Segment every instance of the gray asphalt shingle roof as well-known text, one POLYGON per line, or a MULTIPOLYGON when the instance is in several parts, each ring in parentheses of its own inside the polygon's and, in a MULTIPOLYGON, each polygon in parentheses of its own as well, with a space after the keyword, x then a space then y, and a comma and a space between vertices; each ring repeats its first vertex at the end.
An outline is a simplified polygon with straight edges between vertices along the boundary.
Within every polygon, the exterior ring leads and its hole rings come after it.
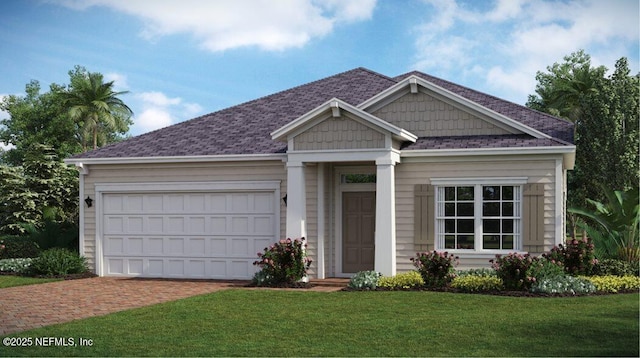
POLYGON ((508 147, 564 145, 572 142, 573 124, 555 117, 418 72, 413 72, 393 78, 362 68, 352 70, 231 107, 148 133, 92 151, 78 155, 73 158, 106 158, 195 156, 237 154, 262 154, 285 153, 286 143, 271 140, 270 133, 335 97, 355 106, 411 75, 416 75, 459 95, 549 135, 559 140, 534 140, 529 136, 489 136, 462 138, 458 137, 438 138, 419 138, 417 142, 404 149, 447 149, 462 148, 466 145, 474 147, 508 147))

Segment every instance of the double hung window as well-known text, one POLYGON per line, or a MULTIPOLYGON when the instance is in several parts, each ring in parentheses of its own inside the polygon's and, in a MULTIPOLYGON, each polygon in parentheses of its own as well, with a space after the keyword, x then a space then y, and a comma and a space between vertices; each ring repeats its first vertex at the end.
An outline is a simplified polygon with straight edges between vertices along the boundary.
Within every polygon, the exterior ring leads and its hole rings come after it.
POLYGON ((504 251, 505 250, 516 251, 522 249, 522 185, 508 185, 488 183, 478 184, 469 184, 464 183, 452 185, 436 185, 436 248, 442 250, 504 251))

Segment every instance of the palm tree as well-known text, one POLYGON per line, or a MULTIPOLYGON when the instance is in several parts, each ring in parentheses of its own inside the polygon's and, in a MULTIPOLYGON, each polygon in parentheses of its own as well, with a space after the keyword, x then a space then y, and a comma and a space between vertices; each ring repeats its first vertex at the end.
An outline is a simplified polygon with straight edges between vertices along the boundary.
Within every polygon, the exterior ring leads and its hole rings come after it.
POLYGON ((93 149, 97 149, 99 141, 104 142, 108 134, 113 132, 124 133, 128 130, 128 120, 134 112, 117 96, 128 93, 128 91, 117 92, 113 90, 114 81, 104 83, 102 73, 82 73, 73 79, 69 91, 63 93, 63 100, 69 109, 69 115, 78 124, 79 130, 77 135, 84 151, 88 150, 88 143, 91 139, 93 143, 93 149))

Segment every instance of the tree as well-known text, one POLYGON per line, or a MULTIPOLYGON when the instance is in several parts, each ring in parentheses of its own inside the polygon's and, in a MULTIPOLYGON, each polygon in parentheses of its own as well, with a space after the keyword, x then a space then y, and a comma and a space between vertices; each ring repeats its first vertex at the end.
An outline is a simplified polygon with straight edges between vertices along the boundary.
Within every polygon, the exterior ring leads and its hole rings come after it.
POLYGON ((55 216, 55 221, 74 224, 77 220, 78 214, 78 184, 77 171, 58 160, 53 149, 43 145, 34 145, 26 152, 24 166, 18 166, 0 165, 0 235, 7 234, 11 235, 26 233, 28 226, 39 227, 46 213, 53 213, 48 216, 55 216))
MULTIPOLYGON (((638 187, 639 178, 638 135, 640 84, 640 74, 631 77, 626 57, 617 61, 612 75, 606 77, 607 69, 603 66, 592 68, 590 57, 582 51, 564 57, 565 62, 547 67, 547 72, 538 72, 536 76, 538 83, 536 87, 536 95, 530 95, 526 106, 565 118, 575 123, 576 162, 574 170, 568 173, 568 186, 569 190, 568 207, 587 207, 587 198, 599 202, 605 202, 606 196, 603 187, 619 190, 626 190, 638 187)), ((576 225, 576 216, 570 212, 570 220, 576 225)))
POLYGON ((83 116, 71 117, 70 108, 64 99, 70 96, 74 89, 85 88, 84 84, 91 77, 95 79, 94 83, 99 90, 108 95, 95 103, 104 107, 105 103, 109 109, 116 108, 110 115, 99 115, 96 130, 95 145, 103 145, 121 140, 132 123, 130 119, 130 110, 116 96, 125 93, 112 91, 113 82, 102 83, 102 75, 98 73, 90 73, 81 66, 76 66, 73 71, 69 71, 70 85, 51 84, 48 92, 41 93, 41 87, 38 81, 31 81, 25 87, 26 96, 10 95, 0 100, 0 110, 6 111, 10 117, 0 121, 0 142, 14 145, 10 150, 0 151, 0 161, 15 166, 22 166, 26 152, 32 144, 42 144, 54 148, 56 156, 60 160, 91 148, 93 129, 83 116), (124 110, 121 114, 120 109, 124 110))
POLYGON ((41 88, 38 81, 31 81, 25 87, 26 96, 11 95, 4 97, 0 103, 0 109, 9 113, 10 117, 0 121, 0 141, 9 144, 13 144, 13 148, 2 153, 2 161, 8 164, 16 166, 22 165, 25 153, 32 144, 36 143, 46 145, 55 148, 57 158, 64 158, 81 151, 79 143, 74 140, 76 131, 76 127, 72 119, 67 115, 67 111, 59 100, 58 94, 64 91, 64 87, 54 84, 50 85, 50 92, 40 93, 41 88))
POLYGON ((92 142, 93 149, 97 149, 99 145, 106 144, 109 133, 125 134, 128 130, 131 120, 132 111, 118 96, 129 92, 124 91, 118 92, 113 91, 114 81, 104 83, 102 74, 87 72, 76 66, 75 75, 70 71, 71 82, 69 89, 61 94, 62 102, 68 109, 70 117, 78 124, 78 138, 84 151, 89 148, 89 141, 92 142))

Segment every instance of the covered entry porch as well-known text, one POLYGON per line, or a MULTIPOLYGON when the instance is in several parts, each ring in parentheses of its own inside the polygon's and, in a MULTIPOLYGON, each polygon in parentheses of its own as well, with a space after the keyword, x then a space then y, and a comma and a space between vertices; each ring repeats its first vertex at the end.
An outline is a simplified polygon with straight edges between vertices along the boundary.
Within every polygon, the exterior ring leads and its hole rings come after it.
POLYGON ((286 236, 291 238, 300 237, 307 237, 310 248, 309 252, 314 256, 313 272, 315 277, 321 279, 329 277, 348 277, 359 271, 368 270, 375 270, 389 276, 396 274, 395 185, 395 165, 399 162, 386 157, 386 160, 293 162, 287 162, 286 225, 286 236))

